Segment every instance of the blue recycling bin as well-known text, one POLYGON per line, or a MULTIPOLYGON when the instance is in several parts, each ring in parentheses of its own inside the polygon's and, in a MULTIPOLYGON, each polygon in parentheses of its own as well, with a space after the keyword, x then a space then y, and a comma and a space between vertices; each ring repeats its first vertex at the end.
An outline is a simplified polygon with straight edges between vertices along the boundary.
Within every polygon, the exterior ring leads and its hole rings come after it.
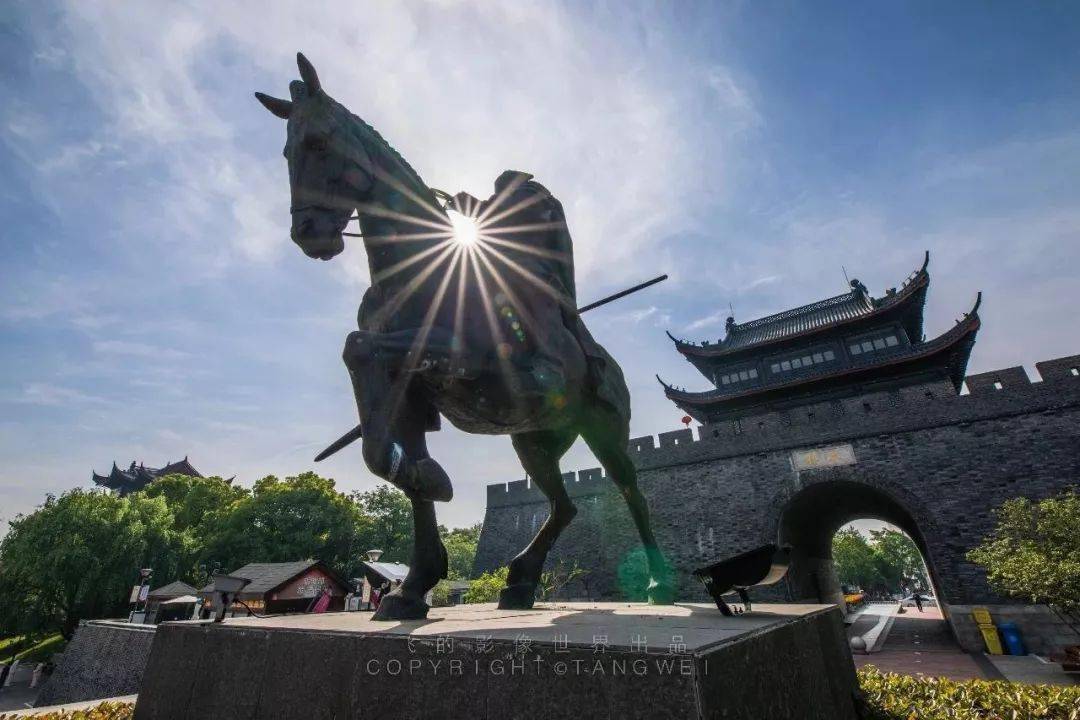
POLYGON ((1015 623, 1010 622, 1002 623, 997 626, 1005 646, 1010 655, 1018 656, 1027 655, 1026 650, 1023 643, 1019 629, 1015 623))

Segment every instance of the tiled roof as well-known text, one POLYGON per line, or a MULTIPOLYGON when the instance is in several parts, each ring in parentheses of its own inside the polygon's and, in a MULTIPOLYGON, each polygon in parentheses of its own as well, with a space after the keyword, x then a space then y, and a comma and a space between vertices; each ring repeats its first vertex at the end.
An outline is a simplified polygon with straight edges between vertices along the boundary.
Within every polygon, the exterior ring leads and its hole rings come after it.
POLYGON ((95 484, 115 490, 123 494, 140 490, 158 477, 170 474, 181 474, 193 477, 203 477, 200 473, 195 469, 186 457, 180 461, 167 463, 163 468, 153 468, 132 462, 127 471, 119 469, 115 462, 109 475, 102 476, 92 471, 92 480, 95 484))
POLYGON ((728 349, 745 347, 796 334, 868 314, 874 309, 873 299, 856 289, 851 292, 741 324, 733 324, 722 345, 728 349))
MULTIPOLYGON (((743 323, 728 322, 726 335, 720 342, 699 344, 678 339, 668 333, 681 353, 696 356, 717 356, 832 326, 872 314, 916 297, 919 291, 927 286, 929 278, 927 267, 930 258, 927 253, 922 267, 910 276, 898 292, 891 291, 879 299, 872 298, 862 284, 852 280, 852 290, 846 293, 743 323)), ((921 313, 921 300, 915 300, 920 306, 921 313)))
POLYGON ((181 581, 175 581, 156 589, 150 591, 148 595, 149 598, 159 599, 163 598, 167 599, 186 595, 190 595, 197 592, 195 588, 181 581))
MULTIPOLYGON (((868 355, 852 361, 852 365, 838 368, 816 365, 799 373, 786 375, 784 379, 744 388, 724 387, 702 392, 691 392, 676 389, 657 378, 664 387, 666 396, 682 408, 703 408, 716 405, 736 397, 754 395, 789 386, 793 386, 826 378, 853 373, 875 367, 906 362, 931 355, 958 342, 966 336, 978 330, 980 322, 977 312, 981 299, 981 292, 974 308, 946 332, 930 341, 914 347, 899 347, 887 355, 868 355)), ((963 378, 963 368, 966 364, 970 346, 955 361, 960 365, 958 378, 954 377, 954 383, 958 385, 963 378)))
MULTIPOLYGON (((260 594, 271 591, 317 564, 317 560, 309 559, 299 561, 276 563, 251 563, 227 574, 246 579, 251 582, 242 590, 242 594, 260 594)), ((202 589, 202 592, 213 592, 213 582, 202 589)))

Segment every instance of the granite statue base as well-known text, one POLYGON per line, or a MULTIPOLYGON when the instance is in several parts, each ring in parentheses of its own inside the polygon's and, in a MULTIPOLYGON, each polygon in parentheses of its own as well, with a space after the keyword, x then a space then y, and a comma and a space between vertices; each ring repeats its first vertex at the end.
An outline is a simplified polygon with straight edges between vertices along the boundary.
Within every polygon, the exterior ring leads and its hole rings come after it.
POLYGON ((553 603, 528 611, 505 611, 488 604, 433 609, 427 621, 372 622, 370 612, 232 619, 217 625, 187 622, 159 625, 135 709, 135 720, 203 718, 556 718, 626 718, 643 717, 855 720, 857 681, 838 607, 830 605, 755 605, 753 613, 724 618, 714 606, 693 603, 667 606, 609 603, 553 603))

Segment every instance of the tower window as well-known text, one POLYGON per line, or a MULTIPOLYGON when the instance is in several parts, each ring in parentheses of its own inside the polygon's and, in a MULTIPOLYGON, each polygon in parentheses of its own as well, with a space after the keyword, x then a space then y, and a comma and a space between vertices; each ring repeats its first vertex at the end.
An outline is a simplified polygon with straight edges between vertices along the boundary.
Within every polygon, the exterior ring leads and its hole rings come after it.
POLYGON ((852 356, 884 350, 898 346, 901 343, 895 333, 853 342, 848 347, 849 351, 852 356))
POLYGON ((835 360, 836 356, 834 350, 822 350, 817 352, 813 352, 806 355, 779 361, 770 365, 771 369, 774 374, 781 372, 786 372, 795 369, 799 369, 811 367, 820 364, 830 362, 835 360))
POLYGON ((734 371, 724 375, 717 376, 717 385, 724 385, 735 384, 758 378, 758 372, 756 368, 751 368, 738 371, 734 371))

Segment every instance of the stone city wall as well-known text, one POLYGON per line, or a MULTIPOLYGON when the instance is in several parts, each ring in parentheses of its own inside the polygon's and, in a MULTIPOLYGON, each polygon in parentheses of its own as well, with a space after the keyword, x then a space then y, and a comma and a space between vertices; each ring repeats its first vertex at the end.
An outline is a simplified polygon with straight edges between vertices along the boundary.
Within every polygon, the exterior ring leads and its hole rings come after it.
MULTIPOLYGON (((778 539, 787 503, 811 487, 865 490, 902 510, 901 517, 883 517, 906 528, 923 548, 939 593, 948 604, 1008 603, 988 589, 983 571, 963 558, 993 527, 992 508, 1012 496, 1047 497, 1080 482, 1080 355, 1036 364, 1042 381, 1033 383, 1019 366, 967 377, 968 394, 957 395, 947 382, 879 392, 701 427, 695 435, 689 428, 630 440, 630 452, 639 470, 639 483, 649 502, 658 541, 677 569, 681 599, 704 600, 707 596, 690 574, 694 568, 778 539)), ((640 565, 637 536, 621 498, 598 468, 563 476, 580 513, 553 548, 551 559, 576 562, 590 571, 585 583, 571 591, 594 598, 621 598, 625 585, 640 565)), ((489 486, 487 511, 476 560, 477 572, 497 568, 523 549, 547 516, 548 502, 537 488, 524 480, 489 486)), ((779 594, 799 600, 804 595, 789 583, 779 594)), ((868 517, 866 511, 854 500, 853 517, 868 517)), ((837 503, 860 494, 838 490, 837 503)))
POLYGON ((82 623, 59 659, 56 667, 39 694, 35 704, 39 707, 127 695, 137 693, 149 656, 157 626, 132 624, 121 621, 95 620, 82 623))

